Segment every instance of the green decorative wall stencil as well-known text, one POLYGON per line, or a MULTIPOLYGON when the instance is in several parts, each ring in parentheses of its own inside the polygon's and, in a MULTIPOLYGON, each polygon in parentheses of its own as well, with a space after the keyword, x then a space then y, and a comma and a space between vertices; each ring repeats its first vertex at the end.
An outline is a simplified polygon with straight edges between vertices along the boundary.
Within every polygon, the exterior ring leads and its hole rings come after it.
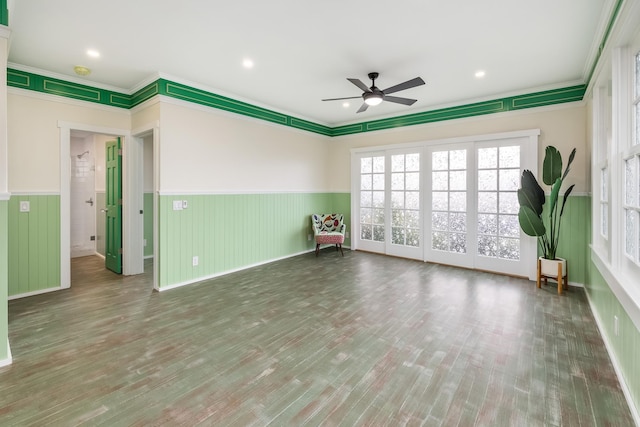
POLYGON ((14 69, 7 69, 7 85, 19 88, 93 102, 120 108, 130 109, 157 95, 161 95, 266 121, 331 137, 442 121, 571 102, 582 100, 587 86, 580 85, 498 99, 477 103, 434 110, 341 126, 332 127, 301 119, 186 85, 164 79, 159 79, 130 95, 48 77, 14 69))

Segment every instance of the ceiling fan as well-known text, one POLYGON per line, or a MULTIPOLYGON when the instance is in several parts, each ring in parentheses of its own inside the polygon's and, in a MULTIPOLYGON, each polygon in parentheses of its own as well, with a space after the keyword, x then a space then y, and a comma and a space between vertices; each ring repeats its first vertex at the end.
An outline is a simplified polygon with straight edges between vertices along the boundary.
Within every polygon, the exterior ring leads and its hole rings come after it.
POLYGON ((364 91, 361 96, 337 98, 325 99, 321 101, 330 101, 363 98, 364 102, 357 112, 358 113, 366 111, 369 106, 374 106, 380 104, 383 100, 409 106, 414 104, 418 100, 414 99, 393 96, 389 96, 389 94, 408 89, 425 84, 424 80, 419 77, 415 78, 388 88, 384 90, 381 90, 375 86, 375 80, 380 74, 376 72, 372 72, 367 75, 372 81, 371 87, 368 87, 358 79, 350 78, 346 79, 364 91))

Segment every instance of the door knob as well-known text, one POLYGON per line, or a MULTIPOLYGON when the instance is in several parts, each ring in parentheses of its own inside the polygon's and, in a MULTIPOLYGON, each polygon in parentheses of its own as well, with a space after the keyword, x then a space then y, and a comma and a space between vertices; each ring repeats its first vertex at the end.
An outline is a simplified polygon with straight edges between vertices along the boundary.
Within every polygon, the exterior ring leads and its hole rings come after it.
POLYGON ((93 206, 94 202, 92 199, 92 197, 90 197, 90 199, 85 201, 85 203, 87 203, 91 205, 89 206, 93 206))
POLYGON ((105 208, 100 210, 102 211, 100 212, 104 213, 108 212, 108 208, 105 208))

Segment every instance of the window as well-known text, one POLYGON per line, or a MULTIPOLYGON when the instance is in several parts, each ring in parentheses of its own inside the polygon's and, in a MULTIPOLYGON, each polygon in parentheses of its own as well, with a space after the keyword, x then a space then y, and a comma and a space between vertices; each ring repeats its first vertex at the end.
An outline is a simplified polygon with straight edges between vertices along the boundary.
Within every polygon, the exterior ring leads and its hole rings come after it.
POLYGON ((623 143, 623 162, 622 166, 623 184, 622 207, 623 211, 624 253, 635 265, 640 266, 640 51, 634 55, 633 76, 632 102, 633 120, 634 125, 631 134, 630 142, 627 150, 623 143))
POLYGON ((374 156, 372 157, 365 157, 360 159, 360 225, 360 239, 375 242, 384 242, 385 220, 385 156, 374 156))
POLYGON ((606 239, 608 238, 609 228, 609 218, 608 185, 608 168, 605 166, 600 169, 600 210, 600 233, 603 238, 606 239))

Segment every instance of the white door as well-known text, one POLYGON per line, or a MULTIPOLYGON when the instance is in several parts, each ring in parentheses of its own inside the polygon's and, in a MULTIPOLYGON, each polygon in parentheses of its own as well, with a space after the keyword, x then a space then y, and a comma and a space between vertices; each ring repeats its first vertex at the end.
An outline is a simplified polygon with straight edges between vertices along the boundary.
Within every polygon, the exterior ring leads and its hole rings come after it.
POLYGON ((356 157, 352 168, 358 171, 356 175, 358 192, 355 207, 356 219, 354 223, 352 241, 355 249, 381 253, 385 253, 385 219, 386 179, 385 175, 386 161, 384 153, 373 153, 356 157))
POLYGON ((425 254, 425 260, 470 268, 474 267, 475 242, 474 217, 475 213, 473 199, 473 174, 468 173, 473 167, 473 144, 447 144, 440 146, 430 146, 427 150, 429 168, 427 182, 427 190, 425 207, 427 222, 427 242, 425 254))
POLYGON ((422 197, 421 186, 421 150, 391 151, 387 157, 390 171, 387 175, 389 182, 388 189, 386 219, 387 229, 385 250, 387 254, 408 258, 423 259, 422 217, 421 202, 422 197))

